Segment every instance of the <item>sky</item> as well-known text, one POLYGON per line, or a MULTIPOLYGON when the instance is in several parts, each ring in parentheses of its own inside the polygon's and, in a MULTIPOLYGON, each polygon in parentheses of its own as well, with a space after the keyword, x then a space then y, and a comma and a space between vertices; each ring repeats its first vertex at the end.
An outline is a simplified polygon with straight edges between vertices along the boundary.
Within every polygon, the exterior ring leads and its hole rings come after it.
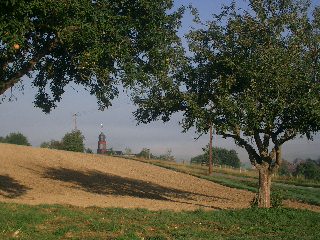
MULTIPOLYGON (((98 137, 101 131, 100 124, 103 124, 103 131, 106 135, 108 148, 125 151, 125 148, 130 148, 134 153, 138 153, 144 148, 149 148, 154 155, 164 154, 170 149, 178 161, 187 160, 202 153, 202 148, 209 142, 209 135, 204 135, 195 140, 199 136, 192 130, 186 133, 182 133, 182 129, 178 123, 181 119, 181 115, 177 114, 167 123, 155 122, 145 125, 137 125, 132 113, 135 109, 127 96, 121 93, 118 99, 113 102, 113 106, 103 112, 99 111, 95 96, 90 95, 79 86, 67 86, 66 91, 58 107, 49 114, 45 114, 39 109, 34 107, 33 101, 37 90, 31 87, 29 78, 23 78, 24 92, 16 90, 12 91, 15 98, 12 102, 7 99, 0 103, 0 136, 5 136, 12 132, 20 132, 27 136, 31 144, 36 147, 45 141, 60 140, 66 132, 71 132, 74 128, 74 121, 73 114, 78 112, 77 127, 85 137, 85 146, 96 152, 98 137)), ((284 145, 283 150, 283 158, 289 160, 297 158, 318 158, 320 154, 320 138, 319 133, 312 142, 302 138, 296 139, 284 145)), ((205 21, 210 19, 212 14, 218 12, 223 4, 227 4, 232 1, 212 0, 176 0, 176 7, 182 4, 186 5, 190 3, 198 9, 201 20, 205 21)), ((214 134, 213 141, 214 146, 236 150, 242 162, 249 162, 247 152, 235 145, 231 139, 224 139, 214 134)), ((191 14, 186 14, 182 22, 182 28, 179 34, 183 35, 193 26, 191 14)), ((238 6, 246 7, 244 0, 238 0, 238 6)), ((313 1, 314 6, 318 1, 313 1)))

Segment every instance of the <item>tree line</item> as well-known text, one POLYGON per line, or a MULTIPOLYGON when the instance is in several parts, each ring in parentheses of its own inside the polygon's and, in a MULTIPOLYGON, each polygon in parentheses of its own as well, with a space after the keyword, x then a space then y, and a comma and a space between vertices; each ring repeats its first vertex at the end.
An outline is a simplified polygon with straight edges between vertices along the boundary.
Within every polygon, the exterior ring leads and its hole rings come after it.
POLYGON ((9 133, 7 136, 3 137, 0 136, 0 143, 6 143, 20 145, 31 146, 27 137, 21 133, 19 132, 15 133, 9 133))
MULTIPOLYGON (((40 147, 42 148, 46 148, 62 150, 68 151, 79 152, 85 152, 90 153, 94 152, 92 150, 88 148, 86 150, 84 143, 84 139, 85 139, 81 131, 79 130, 74 130, 70 132, 65 134, 63 138, 59 141, 57 140, 53 140, 46 142, 41 143, 40 147)), ((23 134, 19 132, 15 133, 9 133, 7 136, 3 137, 0 136, 0 143, 6 143, 20 145, 31 146, 27 137, 23 134)))
MULTIPOLYGON (((224 148, 213 147, 213 164, 220 165, 227 165, 235 168, 239 168, 241 165, 241 163, 236 151, 232 149, 233 150, 228 150, 224 148)), ((208 165, 209 163, 209 152, 208 145, 207 147, 203 149, 204 153, 195 157, 191 158, 191 164, 197 164, 208 165)))
POLYGON ((74 130, 69 133, 66 133, 62 139, 60 141, 56 140, 52 140, 48 142, 45 142, 41 143, 40 147, 42 148, 46 148, 62 150, 68 151, 79 152, 85 152, 92 153, 92 149, 85 149, 84 140, 85 138, 80 130, 74 130))
POLYGON ((282 176, 289 176, 289 177, 293 176, 297 177, 301 176, 305 178, 306 179, 320 181, 320 158, 319 156, 318 160, 308 159, 305 160, 301 159, 296 159, 292 162, 284 161, 282 165, 279 170, 278 174, 282 176))
POLYGON ((175 161, 175 157, 172 154, 172 150, 170 149, 169 148, 165 154, 156 155, 151 152, 150 149, 146 148, 143 148, 139 153, 135 155, 137 157, 147 159, 165 160, 166 161, 175 161))

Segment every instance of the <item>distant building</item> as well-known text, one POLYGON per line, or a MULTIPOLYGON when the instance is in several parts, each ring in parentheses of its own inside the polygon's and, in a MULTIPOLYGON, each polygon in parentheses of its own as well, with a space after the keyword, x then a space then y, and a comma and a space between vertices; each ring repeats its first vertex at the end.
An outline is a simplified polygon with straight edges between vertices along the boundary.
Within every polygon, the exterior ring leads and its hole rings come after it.
POLYGON ((107 154, 107 147, 106 136, 101 132, 99 136, 98 143, 97 155, 98 154, 107 154))
POLYGON ((114 151, 114 155, 124 155, 122 151, 114 151))

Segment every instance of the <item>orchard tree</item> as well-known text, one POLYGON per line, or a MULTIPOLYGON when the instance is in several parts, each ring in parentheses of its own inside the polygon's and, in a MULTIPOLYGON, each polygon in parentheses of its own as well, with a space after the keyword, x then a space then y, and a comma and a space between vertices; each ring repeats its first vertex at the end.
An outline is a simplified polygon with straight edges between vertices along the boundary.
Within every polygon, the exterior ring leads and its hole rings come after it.
POLYGON ((175 60, 181 51, 179 39, 176 34, 183 12, 183 8, 173 11, 173 0, 123 0, 119 1, 101 0, 83 0, 63 1, 41 0, 2 0, 0 4, 0 95, 4 98, 12 93, 12 87, 23 89, 24 83, 20 78, 25 77, 38 91, 35 97, 35 106, 40 108, 47 113, 59 102, 65 90, 65 86, 72 82, 83 86, 91 95, 95 95, 100 109, 110 106, 112 101, 118 94, 117 86, 122 85, 127 88, 137 83, 147 85, 149 81, 155 81, 166 77, 168 73, 175 68, 175 60))
POLYGON ((235 3, 225 8, 201 29, 192 31, 187 35, 191 55, 188 59, 188 64, 180 74, 176 74, 168 85, 164 87, 158 84, 142 91, 143 93, 134 97, 135 102, 139 107, 135 114, 138 121, 146 123, 161 118, 166 122, 173 112, 183 111, 182 125, 185 131, 195 126, 199 133, 207 133, 212 123, 218 134, 226 138, 230 138, 247 151, 251 162, 259 172, 259 182, 258 203, 259 207, 270 208, 270 197, 271 177, 281 164, 281 148, 283 144, 299 136, 306 136, 309 140, 320 128, 320 80, 319 76, 320 64, 320 8, 310 9, 309 1, 281 0, 249 0, 248 4, 249 10, 238 10, 235 3))

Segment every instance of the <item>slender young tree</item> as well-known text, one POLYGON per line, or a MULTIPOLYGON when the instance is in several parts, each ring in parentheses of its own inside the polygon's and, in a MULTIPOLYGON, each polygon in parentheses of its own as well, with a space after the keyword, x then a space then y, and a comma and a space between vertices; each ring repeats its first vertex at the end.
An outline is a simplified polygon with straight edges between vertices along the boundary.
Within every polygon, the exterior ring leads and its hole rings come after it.
POLYGON ((139 109, 134 113, 138 121, 146 123, 160 118, 166 122, 173 112, 183 111, 182 127, 187 130, 195 126, 199 133, 205 133, 209 130, 208 121, 215 125, 216 132, 226 138, 230 138, 247 151, 251 162, 259 172, 259 182, 258 205, 266 208, 270 208, 270 197, 271 177, 281 164, 281 149, 283 144, 299 136, 306 136, 309 140, 320 128, 320 81, 319 77, 320 63, 320 8, 310 9, 309 1, 281 0, 249 0, 248 4, 250 9, 246 11, 237 8, 235 3, 225 8, 201 29, 192 31, 188 35, 189 49, 192 54, 186 67, 180 74, 176 74, 168 86, 158 85, 148 89, 134 99, 139 109))
POLYGON ((71 83, 82 85, 91 95, 95 95, 100 109, 110 106, 112 101, 118 94, 117 86, 131 87, 136 84, 147 85, 149 81, 159 81, 175 68, 174 62, 180 50, 180 38, 176 35, 184 9, 172 10, 174 0, 123 0, 119 1, 101 0, 76 0, 68 1, 36 0, 2 0, 0 4, 0 94, 9 96, 16 87, 22 89, 26 81, 30 81, 33 87, 38 89, 34 103, 46 113, 56 106, 65 91, 65 86, 71 83), (25 81, 21 81, 24 76, 25 81))

